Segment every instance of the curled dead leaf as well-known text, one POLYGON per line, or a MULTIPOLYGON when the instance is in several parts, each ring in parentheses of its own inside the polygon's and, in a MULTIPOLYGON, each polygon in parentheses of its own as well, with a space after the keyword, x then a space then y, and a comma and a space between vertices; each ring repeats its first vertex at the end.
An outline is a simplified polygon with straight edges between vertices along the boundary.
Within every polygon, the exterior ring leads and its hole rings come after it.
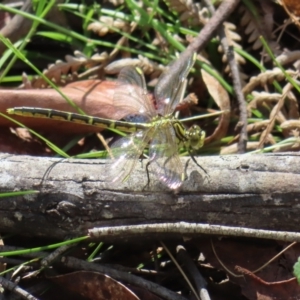
POLYGON ((208 143, 214 140, 218 140, 226 136, 228 130, 230 119, 230 100, 229 96, 227 92, 217 79, 212 76, 202 69, 201 72, 203 81, 206 85, 208 91, 218 106, 224 113, 220 117, 219 123, 213 134, 209 136, 205 139, 205 143, 208 143))

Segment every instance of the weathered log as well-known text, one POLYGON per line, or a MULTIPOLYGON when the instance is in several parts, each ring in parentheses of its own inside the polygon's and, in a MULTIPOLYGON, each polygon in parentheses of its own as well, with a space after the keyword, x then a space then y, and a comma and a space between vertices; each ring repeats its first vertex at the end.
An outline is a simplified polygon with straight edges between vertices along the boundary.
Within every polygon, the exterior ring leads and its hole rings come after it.
POLYGON ((208 175, 188 158, 182 158, 183 163, 188 163, 187 172, 188 178, 178 193, 171 191, 152 175, 150 186, 144 190, 147 180, 145 168, 138 163, 129 180, 116 186, 106 182, 104 171, 105 160, 61 160, 53 158, 21 156, 16 156, 5 154, 0 154, 0 192, 34 190, 40 191, 30 195, 0 198, 0 231, 26 234, 32 236, 44 236, 58 238, 87 234, 87 229, 94 227, 183 221, 264 229, 298 231, 300 222, 300 153, 275 153, 277 154, 243 155, 197 157, 198 163, 204 168, 208 175))

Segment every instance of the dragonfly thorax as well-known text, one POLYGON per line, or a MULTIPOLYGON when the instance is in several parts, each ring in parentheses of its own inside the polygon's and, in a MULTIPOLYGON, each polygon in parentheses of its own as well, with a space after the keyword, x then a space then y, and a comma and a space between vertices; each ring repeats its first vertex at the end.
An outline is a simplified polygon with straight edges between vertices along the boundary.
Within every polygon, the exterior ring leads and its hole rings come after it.
POLYGON ((203 131, 198 125, 194 125, 185 131, 185 135, 187 140, 186 145, 187 148, 190 148, 196 150, 200 149, 203 146, 205 138, 205 131, 203 131))
POLYGON ((154 125, 160 124, 158 125, 170 124, 174 124, 172 123, 179 121, 172 115, 174 114, 168 114, 170 115, 163 116, 159 114, 158 114, 152 118, 150 123, 154 125))

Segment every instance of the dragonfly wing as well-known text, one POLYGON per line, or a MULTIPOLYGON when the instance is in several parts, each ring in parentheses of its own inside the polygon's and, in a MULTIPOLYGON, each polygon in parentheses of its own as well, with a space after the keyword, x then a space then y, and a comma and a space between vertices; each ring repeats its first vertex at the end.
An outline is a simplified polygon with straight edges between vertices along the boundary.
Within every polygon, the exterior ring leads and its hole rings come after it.
POLYGON ((123 117, 135 115, 142 116, 142 119, 137 122, 145 122, 149 120, 156 115, 156 111, 154 105, 148 96, 148 94, 144 76, 141 69, 130 66, 122 69, 118 76, 117 85, 115 89, 114 96, 114 103, 116 110, 117 110, 124 115, 123 117))
MULTIPOLYGON (((154 95, 157 103, 158 112, 162 115, 167 115, 174 112, 178 103, 182 100, 185 88, 185 82, 189 72, 194 64, 196 57, 195 52, 191 55, 186 55, 185 59, 179 59, 170 64, 170 65, 167 69, 160 77, 154 91, 154 95)), ((184 56, 180 57, 184 58, 184 56)))
POLYGON ((178 154, 178 146, 176 137, 175 132, 171 124, 162 127, 155 131, 155 135, 151 142, 149 149, 150 157, 150 170, 158 176, 160 180, 164 182, 169 188, 174 189, 179 188, 182 183, 184 179, 184 172, 183 167, 178 154))
POLYGON ((132 134, 126 137, 121 138, 111 145, 111 150, 113 158, 110 163, 107 164, 105 177, 107 182, 115 183, 119 183, 127 180, 135 165, 143 153, 144 150, 148 145, 151 138, 151 127, 147 131, 139 131, 132 134))

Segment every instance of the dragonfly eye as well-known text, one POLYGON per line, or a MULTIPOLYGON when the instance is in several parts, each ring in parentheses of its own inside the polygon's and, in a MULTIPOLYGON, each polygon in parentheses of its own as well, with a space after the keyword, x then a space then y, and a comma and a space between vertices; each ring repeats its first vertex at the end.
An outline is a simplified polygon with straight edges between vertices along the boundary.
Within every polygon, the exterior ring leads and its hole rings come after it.
POLYGON ((198 125, 193 125, 193 126, 189 128, 186 132, 186 136, 188 140, 189 147, 195 150, 197 150, 201 148, 203 146, 206 134, 205 133, 198 125))

